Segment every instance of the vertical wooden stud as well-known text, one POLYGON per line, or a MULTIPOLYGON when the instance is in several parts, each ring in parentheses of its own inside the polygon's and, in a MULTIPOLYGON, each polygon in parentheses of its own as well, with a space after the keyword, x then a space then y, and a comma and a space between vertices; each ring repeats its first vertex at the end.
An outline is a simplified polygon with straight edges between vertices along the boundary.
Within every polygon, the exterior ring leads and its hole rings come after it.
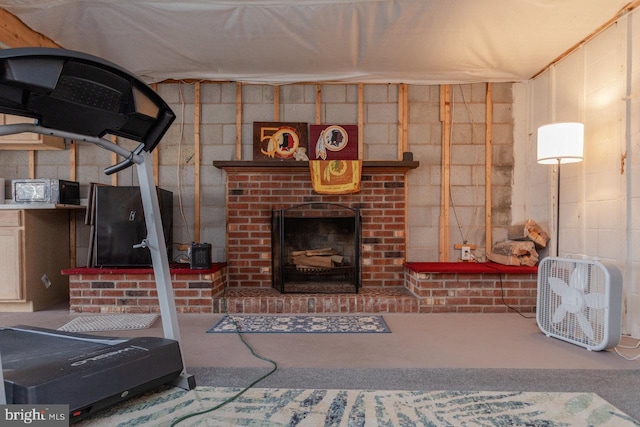
POLYGON ((77 145, 75 140, 70 140, 69 143, 69 176, 71 181, 75 181, 77 178, 77 145))
POLYGON ((322 122, 322 108, 321 110, 322 102, 322 87, 320 84, 316 84, 315 108, 315 124, 321 124, 322 122))
POLYGON ((398 156, 398 160, 401 160, 404 152, 408 151, 408 126, 407 122, 408 118, 408 85, 403 83, 398 85, 398 156))
POLYGON ((32 179, 36 178, 36 170, 35 172, 36 166, 36 154, 35 150, 31 150, 30 152, 29 150, 29 156, 28 160, 29 164, 28 163, 29 173, 29 178, 32 179))
POLYGON ((485 253, 489 253, 492 248, 492 131, 493 113, 492 90, 492 84, 487 82, 486 99, 486 120, 485 143, 485 253))
POLYGON ((439 262, 445 262, 449 261, 449 251, 450 231, 449 218, 450 196, 450 146, 451 120, 451 89, 450 85, 440 85, 440 120, 442 124, 442 139, 441 182, 441 201, 439 225, 439 262))
MULTIPOLYGON (((117 186, 118 184, 118 173, 115 173, 111 175, 111 185, 113 186, 117 186)), ((111 155, 111 160, 112 164, 117 164, 120 160, 117 154, 113 153, 111 155)), ((110 136, 111 141, 115 144, 117 144, 117 138, 114 134, 110 136)))
POLYGON ((403 153, 409 151, 408 135, 409 113, 409 96, 408 91, 409 89, 407 84, 403 84, 404 86, 404 105, 405 103, 403 118, 403 124, 402 129, 403 139, 402 137, 403 145, 403 153))
POLYGON ((364 160, 364 85, 360 82, 357 87, 358 87, 358 159, 364 160))
POLYGON ((274 110, 274 122, 276 122, 280 121, 280 86, 275 86, 274 89, 273 100, 274 106, 273 104, 274 110))
MULTIPOLYGON (((69 214, 70 223, 69 232, 69 267, 72 268, 76 267, 77 263, 77 253, 76 249, 77 243, 76 226, 77 222, 76 217, 76 211, 70 209, 69 214)), ((69 176, 71 181, 77 181, 77 145, 75 140, 69 140, 69 176)))
POLYGON ((200 82, 196 82, 194 89, 194 172, 194 242, 200 242, 200 222, 201 200, 201 152, 200 129, 201 117, 200 82))
POLYGON ((404 103, 403 84, 398 84, 397 89, 398 93, 397 100, 398 105, 397 108, 397 156, 398 160, 402 160, 402 122, 404 114, 404 103))
POLYGON ((154 182, 156 186, 159 186, 159 162, 160 164, 159 155, 159 150, 155 149, 152 153, 153 174, 154 178, 154 182))
MULTIPOLYGON (((400 134, 399 151, 398 155, 400 160, 402 160, 404 153, 408 151, 408 112, 409 108, 408 95, 408 85, 404 83, 400 85, 402 96, 398 101, 402 100, 402 114, 400 117, 400 134)), ((409 204, 408 202, 409 198, 409 185, 406 172, 404 175, 404 194, 405 199, 404 219, 408 218, 409 204)), ((405 220, 404 233, 404 252, 406 257, 408 249, 408 222, 405 220)))
POLYGON ((242 160, 242 103, 242 83, 238 82, 236 84, 236 160, 242 160))
MULTIPOLYGON (((155 185, 159 187, 159 150, 155 149, 152 153, 153 172, 155 185)), ((153 83, 152 85, 152 89, 157 92, 157 83, 153 83)))

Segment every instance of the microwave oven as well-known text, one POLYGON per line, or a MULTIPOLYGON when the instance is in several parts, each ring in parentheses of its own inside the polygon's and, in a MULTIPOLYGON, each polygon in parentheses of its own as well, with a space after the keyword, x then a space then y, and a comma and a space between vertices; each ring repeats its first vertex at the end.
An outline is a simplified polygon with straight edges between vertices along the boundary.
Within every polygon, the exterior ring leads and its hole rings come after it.
POLYGON ((42 203, 65 204, 80 205, 79 183, 74 181, 69 181, 57 179, 18 179, 12 181, 12 199, 13 203, 42 203))

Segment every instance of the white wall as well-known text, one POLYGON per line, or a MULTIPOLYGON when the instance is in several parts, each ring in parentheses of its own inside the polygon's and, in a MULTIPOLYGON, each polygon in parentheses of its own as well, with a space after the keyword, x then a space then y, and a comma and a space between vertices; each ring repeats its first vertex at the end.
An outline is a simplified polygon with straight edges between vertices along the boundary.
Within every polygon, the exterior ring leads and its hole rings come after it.
MULTIPOLYGON (((536 220, 549 223, 551 234, 555 236, 555 215, 557 167, 536 164, 536 149, 537 127, 552 122, 577 121, 585 123, 584 162, 561 166, 559 256, 584 255, 615 263, 623 272, 626 312, 624 318, 624 332, 640 337, 640 219, 640 159, 640 51, 637 47, 640 43, 640 36, 632 34, 640 32, 640 12, 626 16, 539 76, 525 84, 514 86, 515 114, 516 160, 514 194, 527 193, 530 197, 514 198, 514 211, 522 211, 536 220)), ((551 249, 555 254, 555 240, 551 249)))

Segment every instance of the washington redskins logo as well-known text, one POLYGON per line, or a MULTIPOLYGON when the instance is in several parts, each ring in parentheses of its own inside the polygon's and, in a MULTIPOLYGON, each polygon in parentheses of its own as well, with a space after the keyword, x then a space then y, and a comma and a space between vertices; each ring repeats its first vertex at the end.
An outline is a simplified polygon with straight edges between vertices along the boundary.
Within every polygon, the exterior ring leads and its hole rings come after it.
POLYGON ((288 126, 276 127, 267 127, 261 128, 261 141, 263 144, 266 140, 266 148, 261 148, 260 150, 263 155, 271 157, 286 158, 293 157, 300 144, 299 136, 294 128, 288 126), (273 134, 266 134, 272 130, 273 134))
POLYGON ((341 151, 345 148, 349 141, 348 135, 346 131, 343 127, 336 125, 332 125, 322 130, 316 143, 315 151, 316 157, 325 160, 327 157, 327 150, 335 152, 341 151))

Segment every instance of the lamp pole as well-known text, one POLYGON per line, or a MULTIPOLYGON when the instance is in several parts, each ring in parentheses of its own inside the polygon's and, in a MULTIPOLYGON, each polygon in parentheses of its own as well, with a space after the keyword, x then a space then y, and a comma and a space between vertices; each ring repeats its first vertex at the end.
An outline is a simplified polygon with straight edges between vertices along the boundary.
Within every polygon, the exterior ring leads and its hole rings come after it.
POLYGON ((555 213, 556 241, 556 247, 555 254, 559 257, 560 229, 560 200, 561 178, 560 173, 561 163, 568 163, 579 162, 583 160, 584 125, 582 123, 570 122, 564 123, 555 123, 542 126, 538 128, 538 133, 537 162, 541 164, 557 164, 556 187, 556 209, 555 213))

